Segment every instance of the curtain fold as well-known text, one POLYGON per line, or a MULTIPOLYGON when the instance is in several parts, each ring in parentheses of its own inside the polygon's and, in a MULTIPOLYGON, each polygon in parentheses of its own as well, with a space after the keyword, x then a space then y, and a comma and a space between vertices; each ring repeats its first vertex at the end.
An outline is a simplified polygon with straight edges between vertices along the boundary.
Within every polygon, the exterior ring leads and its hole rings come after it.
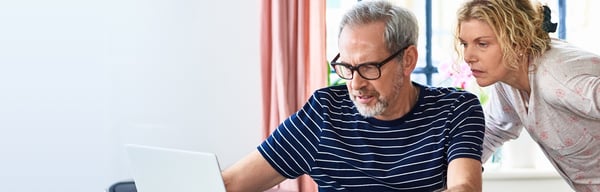
MULTIPOLYGON (((263 139, 267 137, 283 120, 296 111, 305 103, 314 90, 326 86, 328 73, 325 55, 325 1, 301 0, 262 0, 261 31, 261 54, 263 117, 263 139)), ((305 192, 317 191, 316 186, 310 177, 302 176, 296 179, 285 181, 277 187, 283 190, 305 192)))

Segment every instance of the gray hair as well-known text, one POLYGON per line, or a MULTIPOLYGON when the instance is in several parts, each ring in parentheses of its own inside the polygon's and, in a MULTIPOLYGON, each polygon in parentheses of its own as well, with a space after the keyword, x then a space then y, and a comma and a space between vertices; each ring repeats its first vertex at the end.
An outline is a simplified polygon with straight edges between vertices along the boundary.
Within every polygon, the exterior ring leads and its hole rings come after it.
POLYGON ((386 47, 390 53, 395 52, 410 45, 417 45, 419 32, 417 19, 411 11, 405 8, 393 5, 386 1, 362 1, 357 4, 343 16, 340 25, 338 37, 342 32, 343 28, 348 25, 362 25, 374 22, 381 21, 385 22, 385 30, 384 35, 386 47))

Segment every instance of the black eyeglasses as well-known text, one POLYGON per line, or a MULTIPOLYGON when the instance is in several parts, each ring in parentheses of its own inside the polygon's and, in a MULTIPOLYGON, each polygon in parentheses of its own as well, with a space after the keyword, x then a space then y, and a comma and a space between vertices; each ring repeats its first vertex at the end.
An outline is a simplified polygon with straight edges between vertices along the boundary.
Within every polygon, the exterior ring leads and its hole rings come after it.
POLYGON ((352 80, 353 78, 354 71, 357 71, 360 76, 365 79, 370 80, 375 80, 381 77, 381 72, 380 68, 387 63, 393 59, 405 50, 409 46, 406 46, 385 59, 381 62, 377 63, 373 62, 360 64, 355 66, 346 63, 338 62, 336 61, 340 56, 339 52, 336 57, 331 61, 331 65, 334 69, 337 75, 341 78, 347 80, 352 80))

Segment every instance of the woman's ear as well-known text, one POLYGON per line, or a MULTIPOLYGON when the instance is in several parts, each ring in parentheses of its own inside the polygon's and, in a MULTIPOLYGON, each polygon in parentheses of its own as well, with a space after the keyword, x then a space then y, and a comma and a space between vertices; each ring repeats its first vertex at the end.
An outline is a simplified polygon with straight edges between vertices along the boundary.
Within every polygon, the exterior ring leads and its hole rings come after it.
POLYGON ((404 69, 403 72, 405 76, 410 76, 416 67, 418 59, 418 51, 416 46, 415 45, 411 45, 404 50, 404 55, 402 59, 403 61, 404 69))

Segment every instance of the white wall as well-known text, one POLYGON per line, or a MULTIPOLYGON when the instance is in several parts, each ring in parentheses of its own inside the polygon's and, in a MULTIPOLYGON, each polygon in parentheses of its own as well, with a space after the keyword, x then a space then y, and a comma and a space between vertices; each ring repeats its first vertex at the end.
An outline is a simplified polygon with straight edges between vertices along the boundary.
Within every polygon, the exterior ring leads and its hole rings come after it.
POLYGON ((122 143, 137 143, 215 152, 219 155, 222 167, 226 167, 259 145, 261 112, 259 49, 259 1, 237 0, 222 1, 214 0, 29 0, 11 1, 0 1, 0 190, 26 192, 52 191, 61 192, 102 191, 114 182, 131 177, 122 143))

